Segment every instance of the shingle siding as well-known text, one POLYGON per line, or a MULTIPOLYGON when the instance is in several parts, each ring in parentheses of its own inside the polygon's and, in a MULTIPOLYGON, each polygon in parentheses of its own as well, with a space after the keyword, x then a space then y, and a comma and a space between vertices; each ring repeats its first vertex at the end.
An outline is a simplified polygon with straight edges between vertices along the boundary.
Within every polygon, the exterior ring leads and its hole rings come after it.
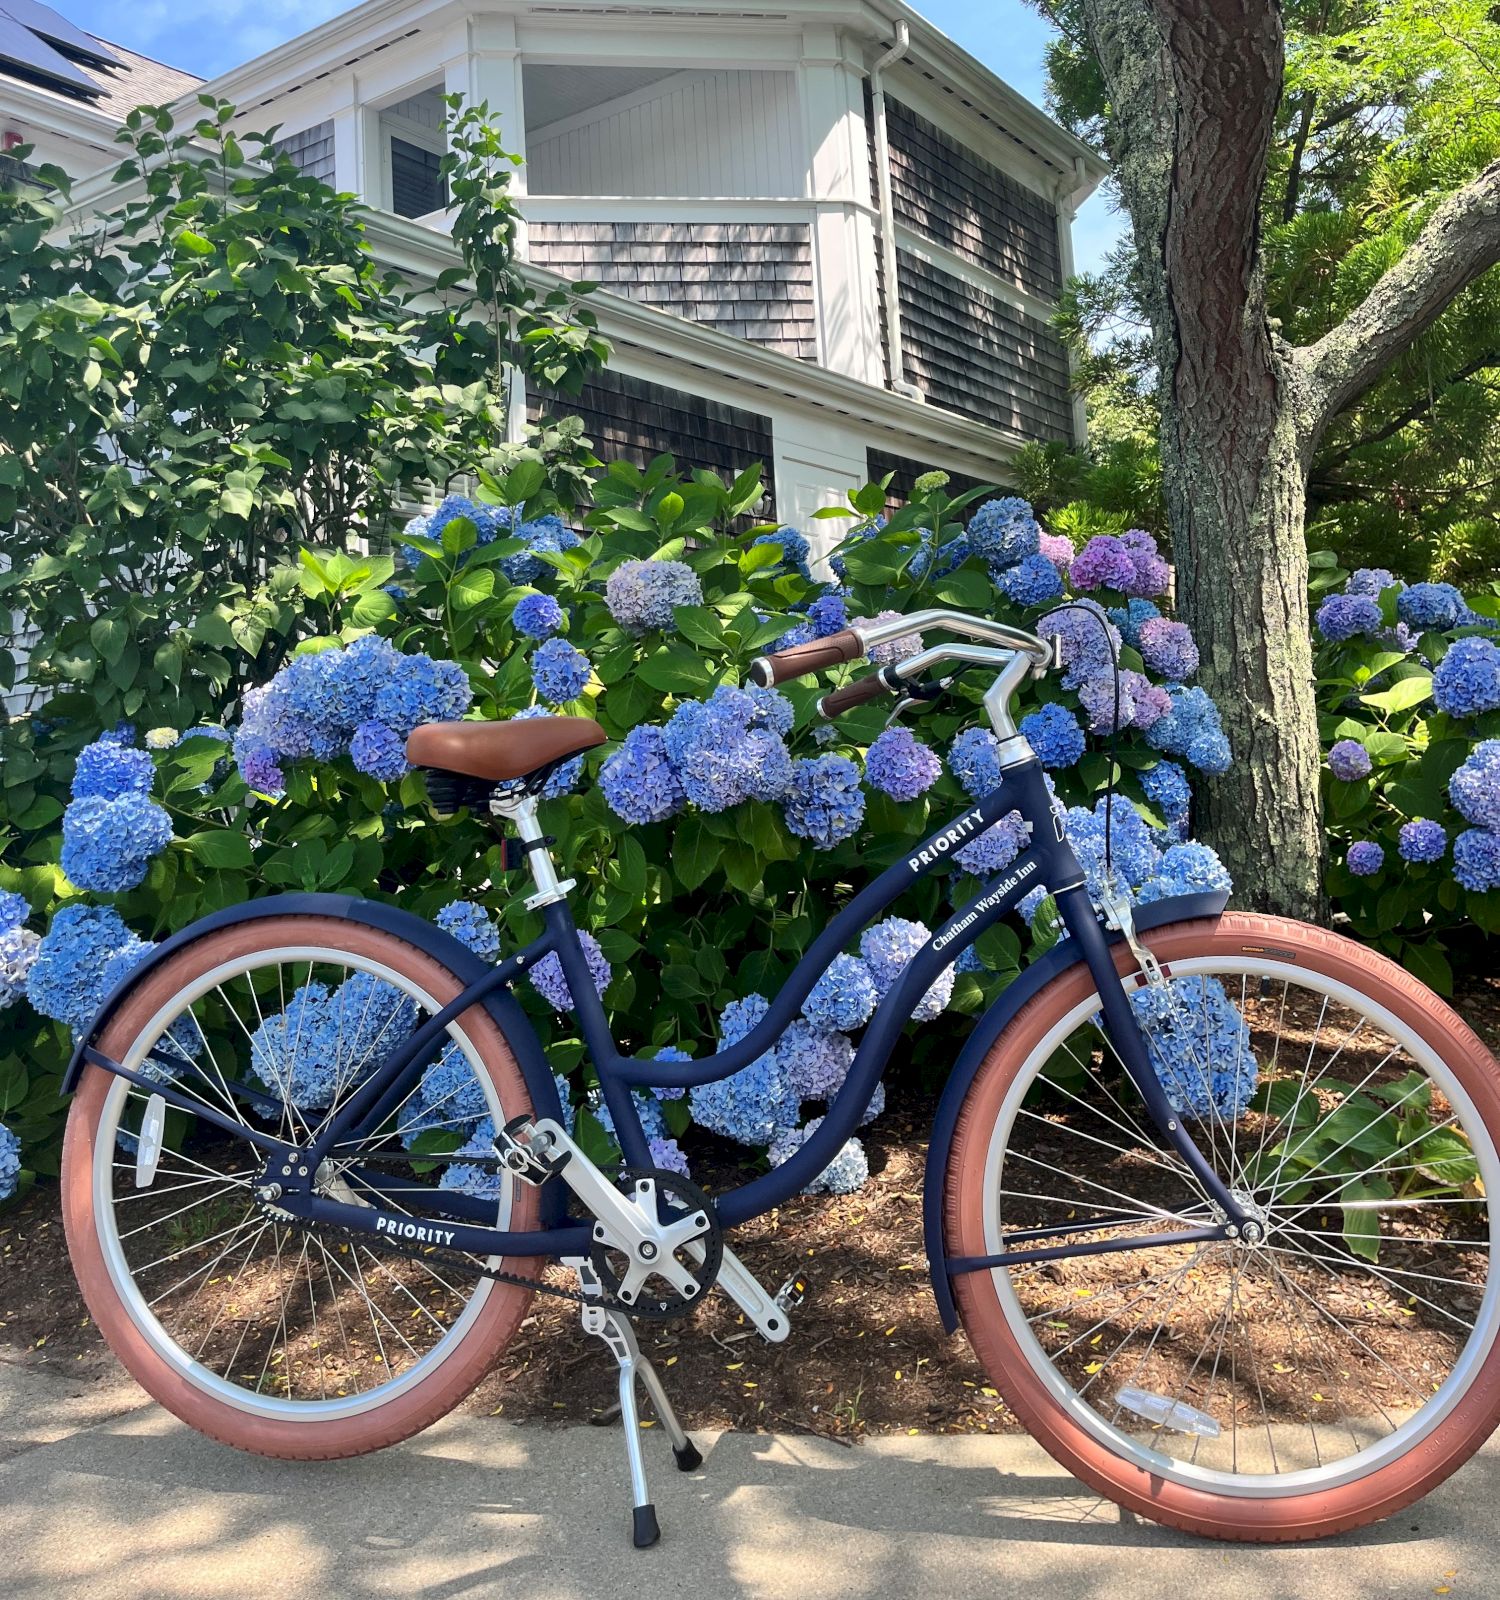
POLYGON ((727 484, 746 467, 759 463, 765 467, 767 517, 774 514, 771 470, 774 454, 771 419, 762 415, 605 369, 576 396, 531 394, 528 409, 533 422, 543 414, 580 417, 596 454, 606 462, 621 458, 643 466, 660 453, 672 453, 683 471, 699 468, 715 471, 727 484))
POLYGON ((1069 440, 1073 425, 1067 354, 1061 342, 1048 326, 1002 300, 907 253, 898 252, 906 375, 934 404, 986 424, 1003 427, 1030 440, 1069 440))
POLYGON ((305 175, 316 178, 332 188, 335 179, 334 128, 331 120, 326 120, 311 127, 277 140, 273 148, 289 157, 305 175))
MULTIPOLYGON (((886 508, 889 513, 898 510, 911 499, 916 479, 936 469, 933 465, 902 457, 872 447, 867 450, 867 469, 869 481, 875 483, 891 473, 891 481, 887 488, 886 508)), ((975 478, 943 467, 950 480, 944 492, 950 497, 957 497, 972 489, 990 485, 995 480, 975 478)))
POLYGON ((1057 213, 1052 201, 976 155, 931 122, 894 100, 887 98, 887 125, 890 142, 893 211, 897 221, 1028 293, 1050 300, 1059 297, 1062 281, 1057 213))
POLYGON ((805 225, 754 223, 698 224, 535 222, 528 228, 530 260, 570 279, 596 282, 615 293, 803 360, 817 359, 817 336, 810 229, 805 225))

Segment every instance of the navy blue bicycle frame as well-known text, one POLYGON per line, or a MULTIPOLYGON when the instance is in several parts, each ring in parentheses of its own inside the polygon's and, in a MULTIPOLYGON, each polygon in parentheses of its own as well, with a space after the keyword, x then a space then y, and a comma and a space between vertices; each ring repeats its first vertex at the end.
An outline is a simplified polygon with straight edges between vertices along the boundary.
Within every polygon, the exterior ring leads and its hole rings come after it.
MULTIPOLYGON (((284 1165, 286 1176, 311 1173, 379 1128, 405 1103, 453 1020, 555 952, 574 998, 575 1015, 627 1166, 653 1165, 633 1092, 636 1087, 689 1088, 729 1077, 775 1046, 832 960, 909 888, 1013 809, 1030 824, 1031 840, 1014 862, 944 921, 878 1004, 820 1127, 782 1165, 715 1199, 722 1225, 733 1227, 788 1201, 823 1171, 860 1124, 906 1022, 942 971, 1035 887, 1046 887, 1095 982, 1108 1036, 1155 1124, 1224 1215, 1216 1224, 1172 1233, 1071 1243, 949 1261, 949 1271, 964 1272, 1028 1261, 1221 1238, 1246 1216, 1170 1107, 1115 965, 1114 957, 1034 755, 1006 767, 1002 784, 866 885, 824 927, 772 1000, 766 1015, 744 1038, 701 1060, 679 1062, 621 1055, 613 1038, 567 901, 545 905, 541 936, 469 985, 397 1047, 284 1165)), ((555 1178, 544 1185, 543 1228, 517 1232, 493 1227, 494 1201, 435 1188, 421 1191, 429 1212, 346 1204, 291 1182, 277 1207, 307 1221, 368 1233, 421 1229, 415 1236, 478 1255, 569 1257, 587 1252, 591 1230, 566 1215, 566 1194, 555 1178)), ((88 1049, 88 1058, 198 1117, 285 1158, 286 1141, 236 1122, 161 1082, 88 1049)), ((1009 1235, 1007 1244, 1034 1244, 1051 1237, 1122 1226, 1123 1214, 1107 1214, 1009 1235)), ((562 1104, 551 1081, 532 1086, 535 1116, 562 1120, 562 1104)), ((353 1174, 368 1191, 384 1196, 389 1180, 355 1160, 353 1174)), ((408 1199, 416 1191, 404 1181, 399 1192, 408 1199)))

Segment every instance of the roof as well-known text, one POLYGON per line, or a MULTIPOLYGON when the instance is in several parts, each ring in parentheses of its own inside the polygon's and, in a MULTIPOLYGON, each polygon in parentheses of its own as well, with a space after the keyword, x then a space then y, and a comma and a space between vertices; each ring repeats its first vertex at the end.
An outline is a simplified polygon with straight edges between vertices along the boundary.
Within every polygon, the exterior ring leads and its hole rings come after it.
POLYGON ((139 104, 171 104, 201 85, 202 79, 77 28, 53 8, 30 0, 0 0, 0 27, 5 28, 6 48, 0 52, 0 79, 9 97, 35 110, 42 103, 50 101, 71 112, 94 111, 118 124, 139 104))

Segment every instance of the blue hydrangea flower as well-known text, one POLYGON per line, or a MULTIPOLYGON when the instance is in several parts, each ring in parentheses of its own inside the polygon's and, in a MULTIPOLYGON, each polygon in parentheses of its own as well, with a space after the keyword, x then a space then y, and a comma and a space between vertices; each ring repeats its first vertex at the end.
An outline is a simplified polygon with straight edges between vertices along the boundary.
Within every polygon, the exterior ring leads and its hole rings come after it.
POLYGON ((76 887, 102 893, 119 893, 138 886, 144 879, 151 859, 167 846, 172 836, 172 820, 166 811, 133 790, 110 800, 94 794, 70 802, 62 818, 62 848, 60 861, 63 872, 76 887))
POLYGON ((817 850, 831 849, 857 833, 863 818, 865 801, 859 783, 859 770, 849 758, 830 754, 793 761, 790 785, 781 798, 786 824, 792 833, 810 840, 817 850))
POLYGON ((1483 892, 1500 887, 1500 835, 1485 829, 1473 828, 1460 833, 1453 843, 1453 876, 1461 886, 1474 892, 1483 892))
POLYGON ((640 824, 664 820, 680 810, 685 800, 685 793, 667 751, 662 729, 651 726, 638 726, 630 730, 620 748, 604 762, 599 774, 599 786, 610 809, 625 821, 640 824))
POLYGON ((997 753, 998 741, 990 730, 970 726, 958 734, 949 749, 947 761, 950 770, 968 795, 979 799, 1000 786, 1001 776, 997 753))
POLYGON ((9 1127, 0 1121, 0 1201, 8 1200, 16 1192, 21 1168, 21 1148, 19 1139, 9 1127))
POLYGON ((1384 863, 1384 849, 1376 841, 1362 840, 1351 844, 1348 850, 1346 860, 1350 872, 1357 876, 1372 876, 1380 872, 1384 863))
POLYGON ((783 569, 800 573, 805 579, 810 577, 809 559, 810 547, 807 538, 797 530, 788 526, 783 526, 774 531, 760 534, 752 541, 752 546, 774 545, 780 549, 780 558, 776 565, 783 569))
POLYGON ((1000 588, 1014 604, 1023 607, 1041 606, 1060 598, 1064 591, 1062 579, 1056 567, 1045 555, 1037 552, 1000 571, 996 580, 1000 588))
MULTIPOLYGON (((878 995, 883 999, 899 979, 909 962, 931 939, 931 931, 922 922, 892 916, 866 930, 860 941, 860 952, 868 967, 878 995)), ((942 1012, 952 995, 953 971, 948 966, 913 1008, 912 1017, 918 1022, 931 1020, 942 1012)))
POLYGON ((605 587, 606 604, 614 620, 627 631, 639 634, 651 629, 675 631, 674 606, 702 606, 704 596, 698 577, 689 566, 676 560, 626 560, 610 574, 605 587))
POLYGON ((429 722, 459 720, 472 704, 473 691, 466 672, 457 662, 434 660, 424 655, 403 656, 377 692, 371 711, 373 719, 389 726, 398 736, 405 737, 416 727, 429 722))
POLYGON ((1223 732, 1216 705, 1202 688, 1168 685, 1172 708, 1147 731, 1147 742, 1154 748, 1184 759, 1205 773, 1215 776, 1227 771, 1232 762, 1228 742, 1223 732))
MULTIPOLYGON (((894 638, 870 647, 866 658, 872 663, 879 666, 890 665, 915 655, 924 647, 921 636, 913 634, 894 638)), ((868 621, 882 623, 896 619, 901 614, 892 608, 875 613, 868 621)))
POLYGON ((677 1173, 685 1177, 691 1176, 689 1164, 677 1141, 670 1137, 651 1138, 650 1145, 651 1165, 659 1169, 677 1173))
POLYGON ((1232 879, 1216 852, 1206 845, 1186 841, 1171 845, 1163 854, 1152 875, 1136 891, 1136 899, 1144 905, 1179 895, 1232 891, 1232 879))
POLYGON ((481 1083, 470 1061, 458 1045, 454 1043, 448 1045, 434 1062, 426 1068, 420 1083, 421 1120, 423 1131, 469 1129, 488 1113, 488 1101, 481 1083))
POLYGON ((837 592, 829 592, 812 601, 807 608, 808 621, 812 625, 815 637, 822 638, 841 631, 848 626, 847 604, 843 595, 837 592))
POLYGON ((109 739, 102 739, 85 747, 77 758, 70 792, 73 799, 96 798, 111 800, 130 794, 147 795, 155 779, 155 763, 146 751, 125 747, 109 739))
POLYGON ((545 554, 560 554, 577 547, 581 541, 577 533, 565 526, 560 517, 550 514, 510 527, 507 512, 500 507, 495 535, 503 531, 506 536, 521 539, 528 548, 502 560, 500 564, 508 579, 515 584, 536 585, 554 569, 539 557, 545 554))
POLYGON ((1173 1109, 1181 1115, 1202 1120, 1218 1117, 1231 1124, 1247 1109, 1258 1083, 1258 1066, 1247 1024, 1218 979, 1194 976, 1169 980, 1165 986, 1146 986, 1130 997, 1146 1038, 1152 1065, 1173 1109))
POLYGON ((23 895, 10 891, 0 891, 0 933, 7 932, 20 927, 30 916, 30 904, 23 895))
MULTIPOLYGON (((725 1079, 691 1088, 690 1103, 694 1120, 709 1130, 746 1145, 768 1145, 777 1129, 793 1124, 800 1112, 800 1103, 781 1072, 774 1049, 725 1079)), ((731 1045, 746 1037, 768 1012, 768 1002, 760 994, 752 994, 727 1006, 719 1019, 722 1044, 731 1045)))
POLYGON ((350 739, 350 756, 355 768, 382 782, 398 782, 409 770, 406 760, 404 741, 387 725, 372 720, 359 724, 350 739))
MULTIPOLYGON (((529 975, 530 982, 537 992, 560 1013, 573 1009, 573 998, 556 951, 549 953, 533 967, 529 975)), ((597 992, 601 997, 611 981, 612 971, 596 939, 588 931, 580 931, 579 936, 587 962, 589 972, 597 992)))
POLYGON ((1361 780, 1369 775, 1372 769, 1372 760, 1362 743, 1352 739, 1344 739, 1336 742, 1330 749, 1326 760, 1332 776, 1342 781, 1353 782, 1361 780))
POLYGON ((25 995, 28 976, 37 957, 41 942, 40 936, 24 926, 12 926, 0 932, 0 1010, 6 1009, 25 995))
POLYGON ((967 531, 969 545, 973 553, 995 568, 1009 567, 1038 552, 1040 548, 1040 530, 1029 503, 1018 497, 1001 497, 981 503, 972 513, 967 531))
MULTIPOLYGON (((652 1059, 659 1061, 687 1062, 693 1059, 692 1053, 677 1046, 664 1046, 656 1051, 652 1059)), ((681 1087, 671 1087, 653 1086, 653 1091, 661 1101, 681 1099, 686 1091, 681 1087)))
POLYGON ((1318 609, 1315 620, 1318 631, 1330 642, 1342 642, 1359 635, 1373 635, 1385 625, 1377 600, 1365 595, 1333 594, 1326 597, 1318 609))
POLYGON ((1500 739, 1488 739, 1477 744, 1464 762, 1453 774, 1449 782, 1449 795, 1455 807, 1466 820, 1475 826, 1500 833, 1500 739))
MULTIPOLYGON (((541 789, 542 798, 549 800, 563 798, 574 791, 582 777, 585 764, 585 756, 579 755, 555 767, 541 789)), ((511 720, 532 720, 554 714, 546 707, 534 706, 518 711, 511 720)))
MULTIPOLYGON (((887 517, 882 513, 867 523, 855 527, 840 542, 842 550, 852 546, 878 536, 887 526, 887 517)), ((830 567, 841 582, 846 577, 847 567, 842 554, 836 551, 829 558, 830 567)))
POLYGON ((1061 769, 1073 766, 1084 754, 1086 743, 1084 732, 1075 716, 1059 703, 1048 703, 1023 718, 1019 727, 1043 766, 1052 769, 1061 769))
POLYGON ((802 1007, 802 1013, 814 1027, 826 1032, 848 1032, 868 1022, 880 998, 866 962, 851 955, 839 954, 813 987, 802 1007))
POLYGON ((494 1158, 496 1130, 492 1118, 486 1115, 463 1145, 453 1152, 451 1163, 444 1171, 438 1183, 441 1189, 480 1199, 499 1201, 504 1189, 505 1173, 497 1167, 482 1167, 475 1164, 478 1158, 494 1158))
POLYGON ((865 764, 866 777, 870 784, 898 801, 914 800, 935 784, 941 776, 942 764, 931 748, 917 739, 908 727, 896 726, 883 731, 868 748, 865 764))
POLYGON ((450 903, 439 910, 434 918, 436 925, 457 939, 468 948, 486 960, 493 961, 498 958, 501 947, 500 929, 485 907, 472 901, 459 900, 450 903))
POLYGON ((1188 820, 1192 796, 1189 782, 1182 768, 1174 762, 1164 759, 1140 775, 1141 785, 1147 799, 1166 823, 1169 832, 1184 830, 1188 820))
MULTIPOLYGON (((669 1134, 660 1100, 653 1092, 639 1088, 632 1091, 635 1109, 642 1125, 642 1130, 649 1141, 668 1138, 669 1134)), ((618 1143, 619 1138, 613 1116, 601 1092, 597 1089, 590 1092, 587 1106, 608 1135, 618 1143)))
POLYGON ((1417 632, 1433 629, 1446 630, 1457 626, 1467 610, 1467 603, 1458 589, 1447 583, 1421 582, 1404 589, 1397 597, 1396 605, 1399 619, 1417 632))
MULTIPOLYGON (((1147 824, 1132 804, 1122 796, 1115 796, 1113 806, 1109 808, 1111 857, 1115 876, 1133 891, 1157 872, 1162 857, 1147 824)), ((1065 815, 1066 834, 1084 871, 1090 894, 1097 900, 1101 897, 1105 867, 1105 832, 1106 800, 1101 798, 1091 811, 1082 807, 1069 808, 1065 815)))
POLYGON ((1007 868, 1031 840, 1029 826, 1018 811, 1012 811, 954 853, 954 861, 961 870, 980 877, 988 877, 1007 868))
POLYGON ((541 644, 531 657, 531 677, 537 692, 554 705, 564 704, 579 697, 588 683, 591 669, 587 657, 564 639, 554 637, 541 644))
POLYGON ((518 633, 539 640, 545 640, 560 630, 565 619, 563 609, 553 596, 539 592, 523 596, 517 603, 512 614, 512 623, 518 633))
POLYGON ((1183 623, 1159 617, 1143 620, 1137 629, 1138 647, 1148 670, 1172 681, 1184 682, 1196 673, 1200 664, 1199 650, 1189 628, 1183 623))
POLYGON ((780 797, 793 781, 792 758, 772 721, 784 726, 783 707, 791 709, 781 695, 768 702, 752 693, 722 684, 707 701, 682 701, 663 731, 664 746, 685 796, 702 810, 718 813, 751 798, 770 800, 780 797))
POLYGON ((1433 676, 1433 697, 1439 709, 1454 717, 1469 717, 1500 709, 1500 648, 1487 639, 1471 636, 1455 641, 1435 670, 1433 676))
POLYGON ((751 727, 763 727, 783 738, 790 734, 794 726, 796 713, 792 703, 785 695, 774 689, 747 684, 738 691, 750 698, 753 708, 751 727))
MULTIPOLYGON (((803 1192, 807 1194, 845 1195, 856 1192, 869 1180, 868 1161, 861 1143, 857 1138, 850 1138, 840 1149, 820 1175, 806 1185, 803 1192)), ((780 1130, 767 1153, 773 1166, 780 1166, 817 1132, 825 1119, 813 1118, 804 1128, 788 1127, 780 1130)))
POLYGON ((810 621, 802 621, 795 624, 775 640, 774 649, 778 652, 791 649, 810 642, 816 637, 815 629, 810 621))
POLYGON ((391 985, 367 973, 356 973, 332 990, 320 982, 310 982, 295 992, 284 1010, 265 1019, 250 1038, 251 1068, 259 1079, 305 1113, 326 1109, 365 1075, 414 1029, 417 1017, 416 1004, 391 985))
POLYGON ((802 1100, 829 1101, 835 1096, 845 1080, 854 1056, 854 1045, 843 1032, 822 1030, 806 1020, 798 1019, 789 1025, 776 1048, 778 1066, 790 1090, 802 1100))
POLYGON ((1119 630, 1125 642, 1139 649, 1141 626, 1147 621, 1161 617, 1161 610, 1150 600, 1136 597, 1128 600, 1126 606, 1109 608, 1107 615, 1119 630))
POLYGON ((1434 863, 1441 860, 1447 852, 1447 832, 1439 822, 1422 819, 1415 819, 1403 825, 1399 831, 1397 848, 1400 856, 1408 862, 1418 864, 1434 863))
POLYGON ((1372 568, 1361 568, 1354 571, 1345 585, 1345 593, 1352 595, 1360 595, 1377 597, 1385 588, 1399 586, 1399 580, 1388 569, 1372 568))

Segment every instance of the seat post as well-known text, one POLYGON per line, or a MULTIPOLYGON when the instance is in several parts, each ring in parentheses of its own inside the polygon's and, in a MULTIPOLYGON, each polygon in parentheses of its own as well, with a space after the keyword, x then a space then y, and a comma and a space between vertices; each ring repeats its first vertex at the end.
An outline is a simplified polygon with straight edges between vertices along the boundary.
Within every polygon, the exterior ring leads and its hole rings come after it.
POLYGON ((523 789, 506 790, 503 786, 495 791, 490 802, 491 814, 512 822, 522 843, 529 847, 526 853, 527 863, 537 890, 525 902, 526 909, 531 910, 563 900, 576 884, 575 880, 559 880, 546 838, 538 820, 538 796, 523 789))

